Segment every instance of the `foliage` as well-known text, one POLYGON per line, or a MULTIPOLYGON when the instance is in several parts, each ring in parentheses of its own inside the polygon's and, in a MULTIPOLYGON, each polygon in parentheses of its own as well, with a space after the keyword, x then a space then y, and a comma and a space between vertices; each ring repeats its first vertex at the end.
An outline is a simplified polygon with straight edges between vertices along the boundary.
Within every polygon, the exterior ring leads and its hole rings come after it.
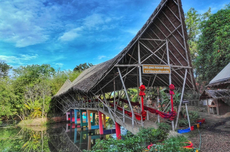
POLYGON ((9 65, 2 61, 0 61, 0 78, 3 78, 9 75, 8 74, 9 70, 13 67, 11 67, 9 65))
MULTIPOLYGON (((179 126, 188 126, 188 122, 187 117, 186 109, 182 107, 181 110, 182 118, 181 118, 178 120, 179 126)), ((198 112, 196 111, 189 111, 189 116, 191 125, 196 124, 196 122, 200 117, 198 112)))
POLYGON ((188 122, 187 118, 185 119, 182 118, 178 120, 178 125, 181 127, 188 127, 189 125, 188 126, 188 122))
POLYGON ((165 123, 161 122, 163 123, 159 123, 157 124, 159 128, 157 129, 160 129, 166 132, 167 133, 171 130, 171 126, 169 124, 165 123))
POLYGON ((186 14, 185 12, 185 20, 188 36, 188 40, 189 40, 193 41, 197 39, 197 35, 199 34, 199 30, 200 18, 200 14, 198 14, 196 10, 194 8, 190 8, 186 14))
POLYGON ((150 151, 153 152, 193 152, 193 149, 186 149, 182 147, 188 145, 189 144, 185 143, 189 141, 183 136, 178 136, 176 137, 172 137, 166 140, 161 143, 156 144, 156 146, 153 146, 150 151))
POLYGON ((73 70, 74 71, 82 71, 93 66, 93 64, 91 63, 82 63, 84 64, 80 64, 76 66, 73 70))
POLYGON ((200 26, 201 22, 205 20, 210 16, 211 12, 211 8, 209 8, 209 9, 206 13, 202 14, 198 14, 196 10, 194 8, 190 8, 186 14, 185 12, 185 22, 187 30, 188 38, 188 43, 190 52, 190 56, 192 61, 193 69, 194 67, 195 76, 197 76, 197 69, 195 65, 195 61, 198 55, 198 42, 199 36, 201 33, 200 26))
POLYGON ((138 89, 136 88, 131 88, 127 90, 129 96, 131 101, 136 102, 138 102, 139 95, 138 94, 138 89))
POLYGON ((13 88, 11 83, 12 81, 8 78, 4 78, 6 79, 0 79, 0 108, 1 109, 0 112, 0 116, 4 116, 8 117, 14 115, 15 110, 12 105, 12 104, 16 99, 16 97, 14 93, 13 92, 13 88))
POLYGON ((13 77, 0 77, 0 109, 1 107, 0 115, 7 119, 11 117, 16 116, 21 119, 28 119, 41 117, 46 116, 48 112, 56 112, 52 110, 55 109, 54 105, 50 105, 52 95, 55 95, 67 79, 72 81, 82 72, 78 71, 57 71, 48 64, 44 64, 42 65, 33 65, 21 66, 17 69, 13 69, 13 77))
POLYGON ((166 124, 160 123, 158 129, 150 128, 141 128, 139 132, 135 135, 132 134, 128 132, 127 135, 123 136, 123 140, 118 140, 111 138, 107 140, 102 140, 96 143, 96 145, 92 148, 91 152, 115 152, 119 151, 134 152, 139 152, 145 150, 150 143, 156 143, 166 139, 167 136, 169 131, 170 126, 169 126, 166 124))
POLYGON ((229 63, 230 59, 230 22, 229 20, 230 16, 230 5, 227 5, 225 8, 220 10, 216 13, 212 15, 207 19, 202 21, 200 27, 202 33, 201 34, 199 38, 198 45, 198 55, 197 59, 195 63, 196 65, 199 78, 198 80, 201 81, 206 81, 208 82, 229 63))
POLYGON ((5 152, 7 151, 12 152, 22 152, 39 151, 43 151, 47 152, 49 151, 48 138, 45 132, 35 131, 29 130, 24 128, 22 129, 18 127, 16 128, 14 128, 0 129, 0 151, 5 152))
POLYGON ((81 71, 73 71, 69 70, 65 71, 59 71, 59 70, 56 72, 55 73, 50 81, 52 95, 55 95, 61 87, 65 82, 68 78, 72 83, 81 73, 81 71))
MULTIPOLYGON (((160 106, 159 110, 161 111, 170 111, 171 108, 170 107, 169 105, 167 108, 165 107, 170 103, 171 99, 170 98, 170 94, 166 92, 168 92, 169 91, 165 89, 167 88, 164 88, 160 90, 160 94, 161 98, 160 102, 160 106), (166 108, 166 110, 164 109, 166 108)), ((174 90, 175 95, 174 93, 173 98, 173 104, 174 106, 178 106, 180 102, 180 99, 181 93, 179 93, 179 90, 174 90)))
POLYGON ((196 124, 196 122, 200 117, 199 113, 196 111, 189 111, 189 116, 191 124, 196 124))

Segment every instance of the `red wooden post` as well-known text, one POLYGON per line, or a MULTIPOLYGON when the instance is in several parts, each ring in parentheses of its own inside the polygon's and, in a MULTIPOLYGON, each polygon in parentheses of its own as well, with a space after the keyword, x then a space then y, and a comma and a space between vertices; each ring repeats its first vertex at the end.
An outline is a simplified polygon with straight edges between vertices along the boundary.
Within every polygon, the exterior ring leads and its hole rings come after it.
POLYGON ((99 116, 99 131, 101 135, 103 134, 103 130, 102 119, 102 114, 99 110, 98 114, 99 116))
POLYGON ((119 125, 116 121, 115 123, 116 132, 116 136, 118 140, 121 139, 121 134, 120 127, 120 123, 119 125))
POLYGON ((171 111, 173 111, 173 95, 176 94, 172 91, 175 90, 175 86, 172 84, 169 85, 171 99, 171 111))

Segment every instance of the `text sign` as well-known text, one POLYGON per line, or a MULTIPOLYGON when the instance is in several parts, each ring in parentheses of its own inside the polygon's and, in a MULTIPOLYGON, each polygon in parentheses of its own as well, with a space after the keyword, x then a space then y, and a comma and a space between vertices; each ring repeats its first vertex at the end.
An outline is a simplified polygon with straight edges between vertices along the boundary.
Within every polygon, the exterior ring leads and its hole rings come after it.
POLYGON ((144 75, 145 74, 169 74, 171 73, 170 66, 166 65, 142 65, 144 75))

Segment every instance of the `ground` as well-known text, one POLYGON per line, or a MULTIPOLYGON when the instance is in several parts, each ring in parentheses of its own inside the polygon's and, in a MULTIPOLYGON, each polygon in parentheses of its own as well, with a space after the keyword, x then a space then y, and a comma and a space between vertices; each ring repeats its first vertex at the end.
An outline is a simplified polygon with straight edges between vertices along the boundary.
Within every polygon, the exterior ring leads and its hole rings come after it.
MULTIPOLYGON (((230 152, 230 112, 225 115, 219 116, 211 114, 212 115, 207 114, 207 110, 206 107, 203 107, 189 106, 189 110, 192 111, 197 111, 200 115, 201 118, 205 118, 206 122, 201 126, 200 130, 195 130, 189 133, 182 134, 185 135, 193 143, 195 148, 199 148, 200 144, 200 134, 201 136, 201 144, 200 151, 198 152, 230 152)), ((150 115, 150 120, 156 122, 157 122, 157 118, 154 113, 150 115)), ((161 119, 161 121, 166 121, 162 119, 161 119)))
POLYGON ((185 135, 193 142, 195 148, 199 148, 200 142, 200 133, 201 135, 201 144, 200 151, 203 152, 230 152, 230 113, 221 116, 213 115, 208 115, 206 111, 205 110, 201 110, 201 108, 193 107, 189 107, 192 109, 197 109, 199 112, 200 116, 206 120, 206 123, 202 125, 201 129, 198 131, 199 130, 195 130, 185 135))

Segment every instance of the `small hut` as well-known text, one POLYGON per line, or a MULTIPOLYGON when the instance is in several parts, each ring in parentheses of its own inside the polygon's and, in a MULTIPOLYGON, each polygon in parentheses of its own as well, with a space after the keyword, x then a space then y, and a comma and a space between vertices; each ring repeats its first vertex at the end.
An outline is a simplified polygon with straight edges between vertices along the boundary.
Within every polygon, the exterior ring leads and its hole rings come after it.
POLYGON ((220 90, 205 90, 202 94, 200 98, 203 103, 203 105, 206 105, 207 107, 208 114, 212 114, 223 115, 228 112, 230 112, 230 91, 227 89, 222 89, 220 90))
POLYGON ((207 87, 212 88, 216 88, 221 89, 219 88, 225 89, 230 87, 230 63, 224 67, 209 83, 207 86, 207 87))
POLYGON ((206 105, 209 114, 213 114, 222 115, 228 112, 230 112, 230 71, 230 63, 224 67, 209 83, 206 87, 209 88, 203 92, 200 98, 200 99, 203 103, 203 105, 206 105))

